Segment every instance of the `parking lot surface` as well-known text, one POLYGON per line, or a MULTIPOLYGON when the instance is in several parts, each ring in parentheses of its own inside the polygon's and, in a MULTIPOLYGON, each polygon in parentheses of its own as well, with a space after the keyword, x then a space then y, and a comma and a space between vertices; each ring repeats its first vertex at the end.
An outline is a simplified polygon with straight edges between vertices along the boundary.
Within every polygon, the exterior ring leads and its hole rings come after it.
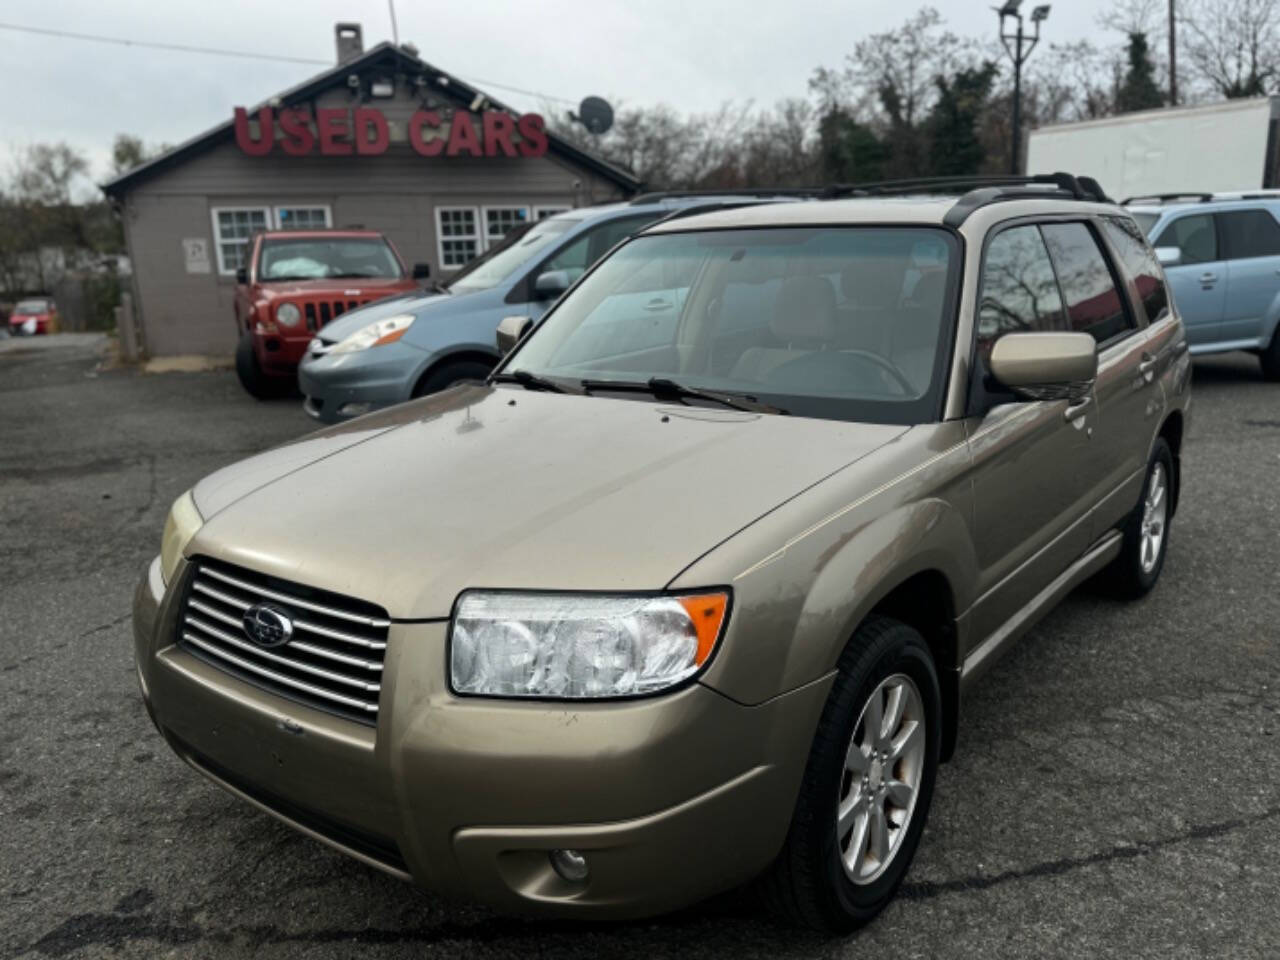
POLYGON ((255 403, 228 372, 150 375, 101 368, 102 338, 62 335, 0 344, 0 957, 178 956, 337 957, 790 957, 1276 957, 1280 943, 1280 386, 1262 383, 1254 358, 1240 354, 1196 362, 1192 428, 1184 449, 1184 488, 1162 581, 1148 599, 1126 606, 1084 589, 1071 596, 990 673, 965 705, 957 757, 942 769, 922 848, 897 901, 867 930, 841 941, 798 932, 765 920, 748 892, 732 893, 670 917, 618 926, 516 920, 421 893, 332 852, 219 791, 172 756, 148 721, 133 679, 129 616, 132 587, 157 548, 172 498, 216 468, 312 429, 297 401, 255 403))

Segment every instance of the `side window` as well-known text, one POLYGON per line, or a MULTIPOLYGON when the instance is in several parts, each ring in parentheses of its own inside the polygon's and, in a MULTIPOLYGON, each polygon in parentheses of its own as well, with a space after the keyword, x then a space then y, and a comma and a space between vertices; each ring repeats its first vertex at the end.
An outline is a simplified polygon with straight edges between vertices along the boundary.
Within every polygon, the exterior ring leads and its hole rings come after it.
POLYGON ((1139 227, 1134 221, 1119 217, 1106 217, 1103 222, 1108 239, 1116 251, 1127 272, 1133 279, 1148 322, 1155 323, 1167 313, 1169 306, 1169 298, 1162 272, 1153 251, 1148 245, 1139 227))
POLYGON ((1224 212, 1217 215, 1222 229, 1223 247, 1223 258, 1231 260, 1273 256, 1280 255, 1280 225, 1268 211, 1260 209, 1224 212))
POLYGON ((977 345, 981 356, 987 357, 995 340, 1004 333, 1065 330, 1060 295, 1052 264, 1039 230, 1034 226, 1019 226, 996 234, 988 246, 983 271, 978 317, 977 345))
POLYGON ((571 281, 575 281, 589 267, 618 242, 644 225, 659 218, 655 213, 607 221, 587 230, 543 264, 538 273, 554 270, 568 270, 571 281))
POLYGON ((1091 334, 1098 343, 1103 343, 1123 334, 1135 326, 1116 287, 1112 273, 1090 229, 1083 223, 1042 224, 1041 229, 1059 280, 1070 329, 1091 334))
POLYGON ((1207 214, 1198 214, 1179 218, 1166 226, 1153 246, 1158 247, 1177 247, 1181 252, 1181 264, 1191 264, 1215 261, 1219 259, 1216 233, 1212 217, 1207 214))

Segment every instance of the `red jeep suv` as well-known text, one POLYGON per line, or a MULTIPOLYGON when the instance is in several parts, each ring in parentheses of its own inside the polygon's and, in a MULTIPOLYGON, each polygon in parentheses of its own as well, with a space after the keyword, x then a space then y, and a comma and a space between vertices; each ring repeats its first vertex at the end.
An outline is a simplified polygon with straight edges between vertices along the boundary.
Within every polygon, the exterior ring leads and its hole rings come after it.
POLYGON ((238 268, 235 315, 239 340, 236 352, 236 370, 247 392, 260 399, 292 392, 296 387, 296 369, 310 341, 319 329, 346 312, 373 301, 416 290, 419 281, 430 276, 427 264, 416 264, 410 275, 392 244, 376 230, 287 230, 260 232, 250 240, 248 267, 238 268))

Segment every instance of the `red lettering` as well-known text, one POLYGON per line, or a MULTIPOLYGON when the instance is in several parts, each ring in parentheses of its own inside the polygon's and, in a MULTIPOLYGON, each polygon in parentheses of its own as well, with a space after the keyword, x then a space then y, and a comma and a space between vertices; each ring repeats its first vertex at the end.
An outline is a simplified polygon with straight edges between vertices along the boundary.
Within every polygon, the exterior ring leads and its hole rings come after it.
POLYGON ((354 112, 354 127, 357 152, 362 155, 376 155, 385 153, 389 144, 389 131, 387 122, 380 110, 372 108, 357 108, 354 112))
POLYGON ((421 155, 430 157, 437 156, 441 153, 445 145, 444 139, 438 136, 427 139, 424 135, 424 128, 438 129, 440 125, 440 115, 435 111, 418 110, 411 116, 408 127, 409 140, 414 150, 421 155))
POLYGON ((518 154, 511 140, 515 127, 514 119, 505 112, 494 110, 484 111, 483 121, 484 150, 487 157, 497 157, 499 148, 504 156, 514 157, 518 154))
POLYGON ((517 126, 520 137, 519 150, 523 157, 539 157, 545 155, 548 145, 543 117, 538 114, 529 113, 521 116, 517 122, 517 126))
POLYGON ((279 124, 284 137, 280 144, 285 153, 294 156, 302 156, 311 152, 315 145, 315 138, 309 126, 310 116, 305 110, 292 109, 280 111, 279 124))
POLYGON ((260 108, 257 115, 259 130, 258 137, 255 141, 251 136, 247 111, 241 107, 235 107, 234 112, 234 126, 236 142, 243 153, 252 156, 263 156, 270 153, 274 145, 274 134, 273 111, 270 107, 260 108))
POLYGON ((452 118, 448 142, 445 152, 448 157, 457 156, 464 152, 474 157, 482 156, 482 150, 470 112, 456 111, 452 118))
POLYGON ((345 109, 335 108, 325 108, 317 111, 317 125, 321 153, 325 155, 350 155, 353 151, 352 143, 348 137, 349 131, 347 126, 348 114, 345 109))

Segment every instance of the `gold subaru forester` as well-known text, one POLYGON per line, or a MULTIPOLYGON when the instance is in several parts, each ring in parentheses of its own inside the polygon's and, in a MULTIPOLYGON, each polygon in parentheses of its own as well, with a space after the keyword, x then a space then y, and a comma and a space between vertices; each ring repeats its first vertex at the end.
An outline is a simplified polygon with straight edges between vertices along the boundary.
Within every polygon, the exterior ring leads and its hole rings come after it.
POLYGON ((963 690, 1066 593, 1089 576, 1130 597, 1152 589, 1164 565, 1190 400, 1186 336, 1157 260, 1133 220, 1090 180, 1060 174, 1040 179, 886 185, 673 218, 629 238, 579 280, 489 378, 323 431, 212 474, 176 501, 134 604, 140 688, 160 732, 179 755, 216 784, 298 829, 392 875, 514 911, 596 918, 656 914, 756 878, 769 901, 799 923, 846 931, 879 912, 904 878, 925 826, 938 763, 953 751, 963 690))

